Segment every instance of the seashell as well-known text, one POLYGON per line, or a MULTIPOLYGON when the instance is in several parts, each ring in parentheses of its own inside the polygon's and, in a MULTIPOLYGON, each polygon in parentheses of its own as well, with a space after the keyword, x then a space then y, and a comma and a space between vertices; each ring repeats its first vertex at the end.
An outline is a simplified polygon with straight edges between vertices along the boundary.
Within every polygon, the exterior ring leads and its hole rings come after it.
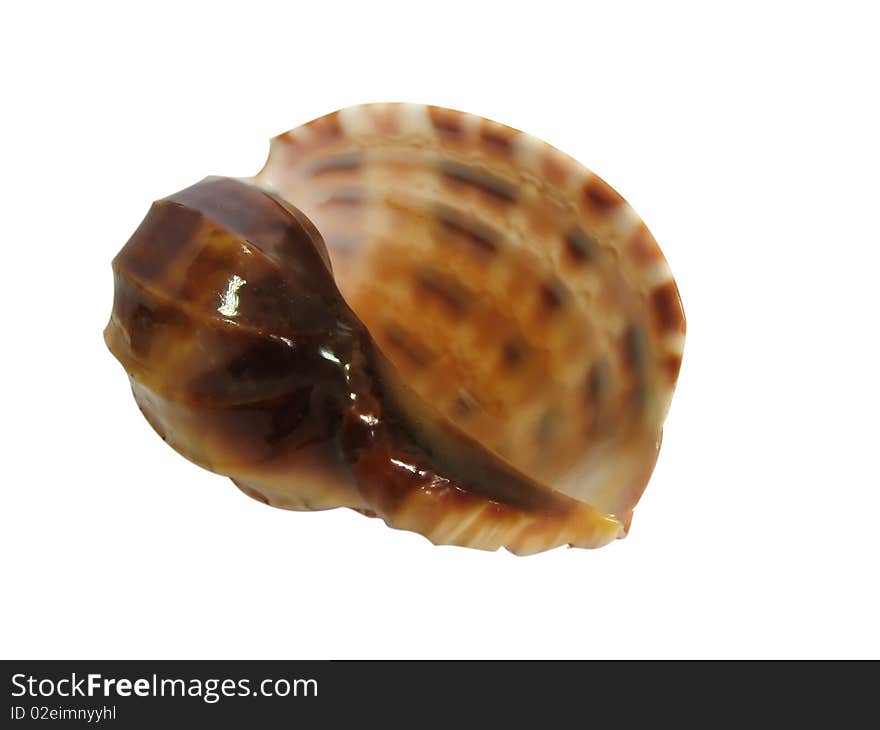
POLYGON ((304 511, 347 506, 440 543, 527 554, 563 545, 597 547, 623 536, 653 468, 681 360, 686 325, 676 285, 652 234, 618 193, 580 164, 532 136, 475 116, 442 108, 403 104, 374 104, 343 109, 274 138, 264 169, 252 179, 210 178, 155 203, 113 263, 116 295, 105 341, 129 374, 136 401, 152 426, 173 448, 195 463, 230 477, 246 494, 275 506, 304 511))

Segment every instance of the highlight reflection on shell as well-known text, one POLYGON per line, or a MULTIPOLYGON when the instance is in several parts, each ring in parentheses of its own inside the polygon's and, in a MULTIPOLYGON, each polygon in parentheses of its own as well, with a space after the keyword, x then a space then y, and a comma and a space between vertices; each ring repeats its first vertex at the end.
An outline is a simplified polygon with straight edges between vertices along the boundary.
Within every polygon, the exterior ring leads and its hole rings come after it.
POLYGON ((421 105, 377 104, 343 109, 275 138, 264 169, 251 181, 211 178, 156 203, 114 262, 116 289, 113 315, 105 333, 108 345, 130 374, 134 394, 144 414, 171 446, 195 462, 232 478, 246 493, 273 505, 296 510, 349 506, 440 543, 530 553, 562 545, 596 547, 624 535, 656 459, 661 431, 681 363, 685 324, 677 288, 660 250, 645 225, 613 189, 574 160, 532 137, 473 115, 421 105))

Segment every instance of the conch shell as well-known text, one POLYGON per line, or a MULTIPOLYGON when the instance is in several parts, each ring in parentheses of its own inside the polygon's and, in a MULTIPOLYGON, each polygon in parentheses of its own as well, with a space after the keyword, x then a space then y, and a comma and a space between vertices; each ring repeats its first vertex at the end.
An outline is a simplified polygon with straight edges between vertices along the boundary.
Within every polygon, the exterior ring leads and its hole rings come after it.
POLYGON ((676 285, 652 235, 620 195, 579 163, 532 137, 482 118, 446 109, 406 104, 374 104, 343 109, 273 139, 266 167, 253 179, 210 178, 157 202, 114 261, 115 299, 105 341, 129 374, 135 399, 151 425, 173 448, 195 463, 230 477, 245 493, 274 506, 304 511, 347 506, 440 543, 527 554, 563 545, 597 547, 623 536, 657 458, 662 427, 680 367, 686 325, 676 285))

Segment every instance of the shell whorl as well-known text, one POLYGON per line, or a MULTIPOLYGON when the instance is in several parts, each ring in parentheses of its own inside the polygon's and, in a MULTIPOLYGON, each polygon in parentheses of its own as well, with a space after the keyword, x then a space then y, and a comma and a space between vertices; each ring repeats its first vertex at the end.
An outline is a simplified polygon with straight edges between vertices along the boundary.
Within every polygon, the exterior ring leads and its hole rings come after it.
POLYGON ((231 477, 246 493, 277 506, 302 509, 348 506, 444 543, 528 553, 566 544, 593 547, 623 535, 656 459, 661 430, 680 366, 685 326, 676 285, 656 242, 629 205, 607 184, 574 160, 529 135, 472 115, 440 108, 405 104, 373 104, 335 112, 273 139, 265 168, 249 182, 211 179, 158 203, 114 263, 118 289, 106 340, 131 375, 136 398, 153 426, 186 457, 231 477))

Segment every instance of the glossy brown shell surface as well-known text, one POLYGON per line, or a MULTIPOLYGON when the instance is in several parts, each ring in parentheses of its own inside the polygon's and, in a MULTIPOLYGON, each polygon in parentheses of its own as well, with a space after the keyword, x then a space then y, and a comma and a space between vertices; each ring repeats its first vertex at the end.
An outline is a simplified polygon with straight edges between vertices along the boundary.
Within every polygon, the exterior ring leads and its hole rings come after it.
POLYGON ((529 553, 567 544, 593 548, 623 535, 656 460, 661 431, 680 365, 686 327, 675 283, 651 233, 614 190, 574 160, 530 136, 469 114, 420 105, 376 104, 342 110, 275 138, 265 168, 251 181, 212 178, 157 203, 114 262, 117 295, 105 339, 129 373, 137 402, 153 426, 176 450, 205 467, 230 476, 247 494, 277 506, 306 510, 346 506, 381 517, 392 526, 418 531, 435 542, 529 553))

